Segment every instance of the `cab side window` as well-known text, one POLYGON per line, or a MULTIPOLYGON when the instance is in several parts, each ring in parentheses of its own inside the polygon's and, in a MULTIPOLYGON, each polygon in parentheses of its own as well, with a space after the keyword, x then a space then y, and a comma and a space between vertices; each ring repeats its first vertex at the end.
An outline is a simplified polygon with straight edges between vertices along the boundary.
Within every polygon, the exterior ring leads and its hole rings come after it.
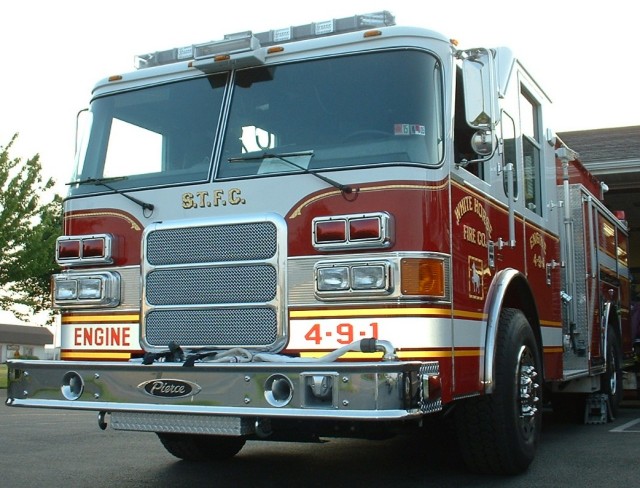
POLYGON ((457 78, 456 85, 456 100, 454 116, 454 141, 455 163, 463 165, 464 169, 484 180, 484 165, 482 162, 466 163, 472 161, 478 158, 471 146, 471 140, 474 133, 475 129, 467 125, 465 117, 465 100, 463 86, 463 79, 461 70, 459 67, 456 74, 457 78))
POLYGON ((502 163, 503 184, 505 195, 508 195, 508 176, 506 170, 505 172, 506 165, 511 163, 513 166, 513 179, 514 193, 513 198, 517 200, 518 194, 518 170, 516 150, 516 140, 515 121, 509 114, 503 111, 501 115, 500 134, 503 146, 502 163))
POLYGON ((528 91, 521 86, 520 99, 521 127, 522 131, 523 173, 524 196, 526 208, 542 216, 542 207, 541 180, 542 176, 541 167, 540 117, 540 105, 528 91))

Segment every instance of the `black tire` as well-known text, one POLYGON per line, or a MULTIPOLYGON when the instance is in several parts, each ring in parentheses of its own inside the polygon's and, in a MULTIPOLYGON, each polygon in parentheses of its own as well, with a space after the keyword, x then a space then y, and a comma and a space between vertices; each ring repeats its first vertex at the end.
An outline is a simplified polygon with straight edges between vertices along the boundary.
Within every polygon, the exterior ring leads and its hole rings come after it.
POLYGON ((157 433, 157 435, 167 451, 176 457, 184 460, 197 462, 226 460, 236 455, 242 448, 246 441, 244 437, 236 437, 209 435, 189 434, 157 433))
POLYGON ((534 459, 540 435, 542 415, 542 396, 539 349, 532 330, 524 314, 518 309, 503 309, 500 316, 496 347, 494 390, 492 394, 466 399, 457 406, 455 414, 456 432, 462 457, 467 467, 474 472, 490 474, 516 474, 525 471, 534 459))
POLYGON ((607 334, 607 360, 606 371, 601 378, 601 392, 608 396, 610 418, 615 419, 619 413, 620 404, 623 398, 622 367, 622 354, 620 340, 613 327, 609 327, 607 334))

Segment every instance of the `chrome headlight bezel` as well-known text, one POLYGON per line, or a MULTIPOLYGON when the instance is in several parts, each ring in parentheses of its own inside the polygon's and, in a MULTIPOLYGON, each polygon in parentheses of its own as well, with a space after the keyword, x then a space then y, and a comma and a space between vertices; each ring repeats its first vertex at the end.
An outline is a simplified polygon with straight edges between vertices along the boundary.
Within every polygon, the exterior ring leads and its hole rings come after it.
POLYGON ((102 271, 104 272, 64 273, 53 275, 52 285, 53 307, 62 309, 67 308, 99 307, 103 308, 114 307, 120 304, 120 275, 114 272, 102 271))
POLYGON ((358 261, 323 261, 316 264, 314 268, 315 292, 318 297, 322 298, 377 295, 375 296, 388 296, 392 291, 391 280, 391 264, 386 261, 365 262, 359 259, 358 261))

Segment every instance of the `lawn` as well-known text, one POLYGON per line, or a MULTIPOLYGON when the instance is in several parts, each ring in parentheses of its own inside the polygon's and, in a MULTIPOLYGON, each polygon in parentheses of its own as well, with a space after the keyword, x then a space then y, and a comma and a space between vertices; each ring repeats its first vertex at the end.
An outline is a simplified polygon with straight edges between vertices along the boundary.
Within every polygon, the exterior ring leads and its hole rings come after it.
POLYGON ((3 363, 4 364, 0 364, 0 389, 5 389, 7 386, 7 365, 3 363))

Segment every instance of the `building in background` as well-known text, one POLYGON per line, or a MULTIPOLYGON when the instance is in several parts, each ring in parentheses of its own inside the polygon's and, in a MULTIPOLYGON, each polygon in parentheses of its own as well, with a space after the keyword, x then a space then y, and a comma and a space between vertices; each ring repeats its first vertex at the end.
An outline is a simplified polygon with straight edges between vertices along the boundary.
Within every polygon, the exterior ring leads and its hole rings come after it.
POLYGON ((0 363, 4 363, 9 359, 20 357, 36 357, 40 359, 51 359, 54 354, 54 349, 45 347, 54 345, 54 335, 45 327, 32 326, 9 324, 0 324, 0 363))

